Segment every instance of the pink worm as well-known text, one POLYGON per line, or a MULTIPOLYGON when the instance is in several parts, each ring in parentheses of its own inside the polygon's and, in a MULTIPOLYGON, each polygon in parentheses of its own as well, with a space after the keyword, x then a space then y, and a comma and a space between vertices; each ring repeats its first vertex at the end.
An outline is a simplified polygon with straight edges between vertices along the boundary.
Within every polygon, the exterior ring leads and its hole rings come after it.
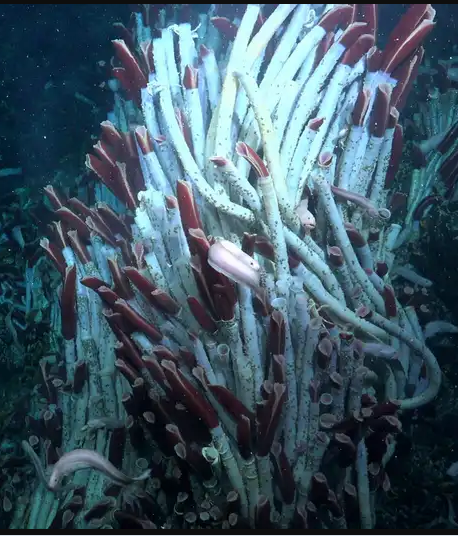
POLYGON ((259 292, 260 282, 260 267, 257 261, 245 253, 230 241, 224 240, 220 240, 211 245, 208 254, 208 262, 211 267, 230 278, 231 280, 249 287, 255 292, 259 292))
POLYGON ((375 207, 370 201, 370 200, 365 197, 350 191, 331 185, 331 189, 334 194, 339 201, 349 201, 366 210, 369 216, 374 218, 383 217, 380 210, 375 207))

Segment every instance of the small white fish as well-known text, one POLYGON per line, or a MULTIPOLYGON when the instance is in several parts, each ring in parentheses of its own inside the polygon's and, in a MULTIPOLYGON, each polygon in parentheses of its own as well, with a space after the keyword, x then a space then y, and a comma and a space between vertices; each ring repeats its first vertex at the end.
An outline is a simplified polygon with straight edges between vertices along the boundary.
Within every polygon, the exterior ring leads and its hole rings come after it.
POLYGON ((310 231, 316 228, 316 220, 314 216, 308 208, 308 199, 306 198, 301 201, 298 206, 296 210, 297 216, 298 214, 299 219, 307 232, 311 232, 310 231))
POLYGON ((22 441, 22 447, 31 460, 36 470, 40 480, 47 489, 52 492, 62 491, 68 489, 68 487, 62 488, 61 483, 64 476, 70 475, 81 469, 92 469, 101 473, 120 486, 125 486, 148 479, 151 475, 151 470, 147 469, 143 473, 136 477, 132 477, 119 470, 106 458, 94 450, 82 449, 78 449, 65 453, 57 462, 53 467, 48 481, 40 459, 27 441, 22 441))
POLYGON ((118 485, 123 486, 148 479, 152 473, 150 469, 145 470, 141 475, 134 477, 125 474, 119 470, 106 458, 94 450, 84 449, 76 449, 64 454, 53 467, 48 484, 48 489, 55 491, 59 489, 63 477, 72 474, 78 470, 83 469, 93 469, 103 474, 118 485))

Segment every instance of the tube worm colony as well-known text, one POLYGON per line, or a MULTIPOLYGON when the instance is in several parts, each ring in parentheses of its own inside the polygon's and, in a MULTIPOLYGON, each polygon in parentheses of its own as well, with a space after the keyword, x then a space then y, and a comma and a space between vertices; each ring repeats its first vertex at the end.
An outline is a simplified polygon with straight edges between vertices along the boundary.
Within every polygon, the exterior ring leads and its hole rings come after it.
POLYGON ((399 413, 431 402, 440 387, 441 371, 426 344, 414 306, 402 307, 390 282, 395 244, 403 228, 390 222, 387 199, 402 149, 402 128, 397 121, 423 55, 422 42, 435 24, 431 4, 413 4, 395 27, 384 50, 376 48, 377 4, 280 5, 265 18, 259 5, 246 5, 240 19, 201 13, 196 30, 186 18, 169 23, 165 9, 154 14, 154 5, 144 5, 131 31, 119 25, 123 38, 114 41, 114 111, 101 126, 101 137, 85 164, 100 180, 93 205, 60 195, 51 186, 45 190, 57 219, 51 235, 41 244, 63 277, 60 301, 63 354, 59 362, 42 361, 41 397, 28 421, 30 438, 24 446, 40 476, 38 486, 26 486, 15 507, 11 528, 230 528, 374 529, 376 495, 390 486, 385 467, 394 450, 399 413))

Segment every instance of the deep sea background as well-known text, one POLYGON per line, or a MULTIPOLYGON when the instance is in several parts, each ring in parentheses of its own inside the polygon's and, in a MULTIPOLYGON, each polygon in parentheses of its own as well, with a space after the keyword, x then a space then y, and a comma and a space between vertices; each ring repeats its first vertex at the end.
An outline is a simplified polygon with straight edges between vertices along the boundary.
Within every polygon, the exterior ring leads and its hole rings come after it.
MULTIPOLYGON (((111 103, 110 92, 102 87, 108 72, 98 63, 109 61, 112 51, 110 40, 118 37, 112 26, 115 21, 128 22, 131 11, 131 4, 2 4, 0 11, 0 167, 23 167, 23 176, 10 180, 0 180, 0 194, 22 184, 44 185, 57 171, 77 174, 83 171, 84 154, 92 144, 91 134, 96 134, 100 122, 104 120, 111 103), (76 92, 93 101, 95 107, 74 97, 76 92)), ((429 56, 437 54, 442 58, 450 49, 456 33, 455 19, 456 7, 448 4, 432 4, 437 8, 437 29, 429 40, 426 49, 429 56)), ((379 31, 379 44, 383 41, 408 4, 380 4, 379 31)), ((235 12, 239 5, 234 5, 235 12)))

